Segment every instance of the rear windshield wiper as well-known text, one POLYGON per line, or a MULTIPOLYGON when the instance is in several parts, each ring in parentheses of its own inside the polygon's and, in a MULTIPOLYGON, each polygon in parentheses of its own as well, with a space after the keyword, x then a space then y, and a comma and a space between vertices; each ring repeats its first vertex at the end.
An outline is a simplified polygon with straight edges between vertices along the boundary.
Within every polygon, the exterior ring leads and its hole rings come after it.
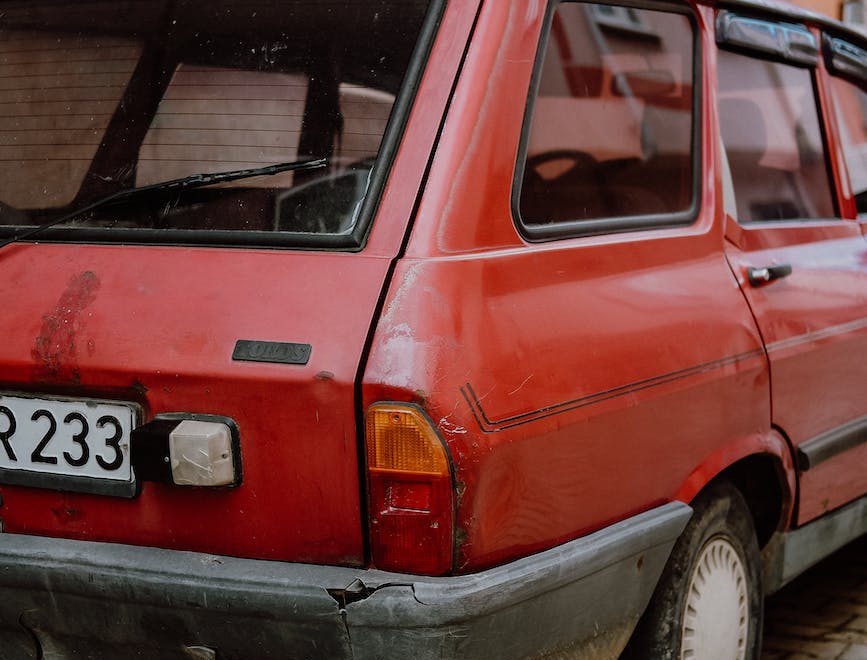
POLYGON ((66 215, 20 233, 0 242, 0 249, 18 241, 29 239, 55 226, 69 221, 103 207, 160 191, 183 191, 248 178, 273 175, 288 171, 303 171, 321 168, 327 166, 327 159, 308 159, 270 165, 258 168, 246 169, 214 173, 202 173, 139 187, 122 190, 97 200, 66 215))

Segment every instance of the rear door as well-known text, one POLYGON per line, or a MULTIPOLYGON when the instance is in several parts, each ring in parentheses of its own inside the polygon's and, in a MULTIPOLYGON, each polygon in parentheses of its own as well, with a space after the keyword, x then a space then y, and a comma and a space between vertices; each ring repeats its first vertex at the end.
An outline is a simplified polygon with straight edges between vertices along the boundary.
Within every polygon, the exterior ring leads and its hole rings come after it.
POLYGON ((867 245, 856 222, 841 219, 832 170, 825 148, 823 123, 815 90, 817 60, 816 36, 804 28, 774 25, 724 14, 718 25, 736 25, 739 43, 725 43, 726 34, 718 35, 725 48, 718 53, 719 124, 727 162, 728 259, 751 306, 766 345, 771 369, 772 420, 796 446, 801 473, 798 523, 803 523, 860 495, 867 490, 867 475, 861 467, 867 459, 867 445, 859 444, 867 425, 867 319, 867 245), (747 34, 784 34, 777 42, 790 44, 785 52, 754 56, 747 34))

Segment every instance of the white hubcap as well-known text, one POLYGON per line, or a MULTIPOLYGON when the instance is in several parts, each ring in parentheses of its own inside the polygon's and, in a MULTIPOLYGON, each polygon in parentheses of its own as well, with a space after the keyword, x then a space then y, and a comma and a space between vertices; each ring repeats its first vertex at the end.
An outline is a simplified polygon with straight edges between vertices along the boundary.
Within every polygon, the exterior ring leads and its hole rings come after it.
POLYGON ((731 543, 724 538, 716 537, 706 544, 700 554, 690 579, 682 632, 681 659, 686 660, 744 660, 749 627, 749 609, 747 583, 743 563, 731 543))

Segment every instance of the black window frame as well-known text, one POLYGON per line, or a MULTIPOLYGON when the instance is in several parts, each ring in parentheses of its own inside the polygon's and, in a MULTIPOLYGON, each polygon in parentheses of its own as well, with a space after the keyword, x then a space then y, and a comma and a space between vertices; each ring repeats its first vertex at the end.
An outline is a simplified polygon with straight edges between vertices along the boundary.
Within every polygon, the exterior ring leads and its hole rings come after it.
POLYGON ((701 34, 697 17, 692 7, 684 3, 659 0, 629 0, 594 2, 590 0, 549 0, 537 51, 527 99, 513 180, 511 205, 514 224, 522 237, 529 242, 543 242, 573 238, 647 230, 653 230, 689 226, 696 222, 700 214, 703 191, 702 164, 704 147, 702 137, 702 127, 704 120, 703 68, 704 56, 701 34), (601 4, 662 12, 686 16, 692 29, 693 43, 692 179, 692 193, 689 207, 683 211, 672 213, 619 216, 566 221, 541 225, 524 222, 520 210, 521 193, 534 111, 551 34, 554 15, 558 7, 563 4, 601 4))
MULTIPOLYGON (((830 47, 832 41, 847 43, 844 39, 833 39, 829 34, 824 34, 824 42, 829 46, 825 53, 827 73, 833 84, 833 80, 838 80, 851 85, 867 96, 867 62, 857 62, 857 70, 847 67, 840 67, 839 63, 831 62, 836 54, 830 47)), ((867 220, 867 211, 861 212, 856 209, 855 220, 860 221, 867 220)), ((847 169, 846 176, 851 190, 852 185, 848 162, 844 152, 843 157, 847 169)), ((837 113, 837 100, 836 93, 831 94, 832 112, 837 113)), ((855 46, 860 52, 867 52, 863 49, 855 46)), ((852 196, 857 197, 853 189, 852 196)))
MULTIPOLYGON (((745 220, 733 217, 738 226, 750 228, 777 227, 789 224, 801 226, 812 223, 837 223, 843 220, 840 205, 838 185, 834 174, 830 154, 830 137, 827 130, 825 114, 822 107, 819 90, 818 66, 822 51, 817 41, 815 58, 805 56, 803 51, 792 51, 787 48, 776 50, 769 50, 759 45, 752 46, 745 42, 732 43, 720 38, 719 29, 728 10, 719 10, 715 26, 717 33, 716 41, 718 49, 728 51, 737 55, 755 60, 766 61, 807 70, 810 76, 814 105, 816 111, 821 139, 826 174, 828 181, 834 215, 821 217, 788 218, 776 220, 745 220)), ((770 17, 738 12, 737 17, 777 26, 787 30, 793 28, 809 31, 807 26, 795 20, 787 20, 783 17, 770 17)), ((726 150, 725 146, 720 133, 719 138, 721 149, 726 150)), ((736 199, 737 191, 733 191, 736 199)))
MULTIPOLYGON (((310 251, 326 251, 361 252, 365 247, 400 145, 403 140, 410 115, 449 0, 430 0, 399 92, 394 102, 372 170, 371 182, 352 230, 344 234, 322 234, 293 232, 234 230, 117 228, 99 227, 54 227, 39 234, 38 242, 68 244, 94 244, 148 246, 284 249, 310 251)), ((1 225, 0 240, 11 237, 39 225, 1 225)))

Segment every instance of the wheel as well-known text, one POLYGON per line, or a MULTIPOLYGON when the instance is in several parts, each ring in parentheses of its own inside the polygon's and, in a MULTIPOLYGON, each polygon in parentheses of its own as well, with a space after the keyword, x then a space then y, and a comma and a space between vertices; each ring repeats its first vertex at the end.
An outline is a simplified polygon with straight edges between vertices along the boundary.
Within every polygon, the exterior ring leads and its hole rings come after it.
POLYGON ((694 514, 675 546, 650 602, 622 656, 623 660, 758 660, 760 655, 763 614, 763 599, 759 550, 751 514, 741 493, 727 481, 712 486, 693 503, 694 514))

